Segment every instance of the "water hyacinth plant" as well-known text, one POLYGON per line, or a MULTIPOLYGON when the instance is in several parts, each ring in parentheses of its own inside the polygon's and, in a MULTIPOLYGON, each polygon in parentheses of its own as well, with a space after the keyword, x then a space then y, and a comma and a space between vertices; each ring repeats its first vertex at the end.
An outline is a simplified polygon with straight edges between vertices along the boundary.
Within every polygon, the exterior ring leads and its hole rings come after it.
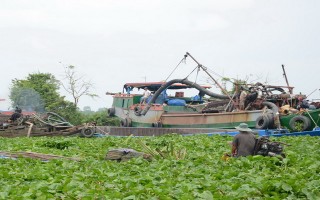
POLYGON ((127 138, 122 137, 82 138, 73 137, 67 138, 60 137, 18 138, 0 138, 0 150, 10 152, 27 151, 78 158, 80 161, 57 159, 46 161, 28 158, 0 158, 0 199, 287 199, 318 199, 320 195, 320 162, 319 137, 290 137, 274 138, 273 140, 291 144, 285 148, 286 158, 281 160, 275 157, 251 156, 240 158, 220 159, 225 152, 231 152, 228 143, 233 138, 229 136, 208 136, 204 135, 192 136, 167 135, 159 137, 127 138), (157 159, 147 160, 141 157, 131 159, 126 162, 117 162, 105 160, 106 151, 118 148, 128 148, 147 153, 146 148, 150 149, 157 159))

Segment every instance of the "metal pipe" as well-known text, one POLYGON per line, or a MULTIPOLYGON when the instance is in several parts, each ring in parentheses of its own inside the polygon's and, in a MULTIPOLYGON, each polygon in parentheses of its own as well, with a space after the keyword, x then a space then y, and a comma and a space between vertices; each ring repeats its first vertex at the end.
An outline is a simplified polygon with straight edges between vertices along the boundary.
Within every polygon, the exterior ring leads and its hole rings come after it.
POLYGON ((289 93, 292 94, 292 92, 293 94, 292 89, 289 85, 289 84, 286 74, 284 67, 284 65, 282 65, 283 72, 283 76, 284 76, 289 90, 289 93))

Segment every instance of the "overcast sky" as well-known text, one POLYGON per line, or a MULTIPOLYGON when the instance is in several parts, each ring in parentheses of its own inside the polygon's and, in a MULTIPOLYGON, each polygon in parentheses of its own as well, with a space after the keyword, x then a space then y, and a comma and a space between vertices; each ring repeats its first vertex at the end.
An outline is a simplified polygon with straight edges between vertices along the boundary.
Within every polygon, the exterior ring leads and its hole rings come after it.
MULTIPOLYGON (((74 65, 78 73, 94 83, 95 87, 93 91, 101 97, 96 99, 86 98, 80 99, 79 107, 89 106, 94 110, 103 107, 110 107, 112 103, 112 96, 106 96, 105 92, 121 92, 124 82, 138 82, 149 81, 161 81, 167 77, 182 58, 186 51, 190 52, 198 61, 218 74, 231 78, 239 78, 279 85, 286 85, 280 65, 284 64, 290 85, 295 87, 294 92, 308 94, 319 88, 320 66, 320 21, 320 1, 314 0, 303 1, 299 0, 184 0, 50 0, 0 0, 0 65, 1 69, 0 90, 0 98, 6 98, 4 102, 0 101, 0 110, 6 110, 10 107, 9 92, 11 80, 15 78, 22 79, 27 77, 29 73, 52 73, 58 79, 62 79, 65 66, 74 65)), ((191 60, 187 60, 188 65, 180 65, 171 78, 183 78, 196 66, 191 60)), ((320 98, 320 91, 316 90, 308 99, 320 98)), ((197 82, 206 81, 205 75, 200 73, 197 82)), ((219 92, 214 86, 211 91, 219 92)))

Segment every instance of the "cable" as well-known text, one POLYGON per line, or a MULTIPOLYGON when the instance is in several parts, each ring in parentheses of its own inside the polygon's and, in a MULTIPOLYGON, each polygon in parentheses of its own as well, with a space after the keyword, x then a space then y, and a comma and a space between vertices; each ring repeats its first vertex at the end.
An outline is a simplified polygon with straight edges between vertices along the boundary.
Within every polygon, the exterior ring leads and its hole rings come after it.
POLYGON ((186 56, 185 54, 184 58, 182 58, 180 62, 178 64, 170 74, 165 80, 165 83, 167 81, 177 68, 182 62, 186 60, 186 56))
POLYGON ((197 66, 191 71, 192 72, 188 74, 188 77, 187 75, 185 79, 186 79, 200 66, 197 66))

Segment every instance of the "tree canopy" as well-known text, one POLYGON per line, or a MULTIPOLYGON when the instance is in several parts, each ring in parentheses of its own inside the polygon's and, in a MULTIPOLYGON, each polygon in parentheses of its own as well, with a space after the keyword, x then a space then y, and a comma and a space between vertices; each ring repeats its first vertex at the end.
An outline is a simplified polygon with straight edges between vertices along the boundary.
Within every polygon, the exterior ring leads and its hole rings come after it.
POLYGON ((25 110, 35 111, 39 112, 43 112, 45 110, 51 109, 57 101, 64 99, 60 96, 58 92, 59 86, 59 82, 52 74, 46 73, 35 73, 33 74, 29 74, 26 79, 16 79, 12 80, 12 84, 10 92, 10 98, 12 102, 12 106, 18 106, 25 110))
POLYGON ((73 103, 66 100, 64 96, 60 96, 59 91, 59 82, 52 74, 48 73, 34 73, 28 75, 26 79, 16 79, 12 80, 12 85, 10 91, 10 98, 12 102, 12 106, 14 107, 18 106, 24 110, 31 111, 41 112, 48 111, 55 112, 63 116, 71 122, 76 124, 81 122, 77 108, 73 103))
POLYGON ((19 106, 23 110, 40 112, 54 112, 62 116, 71 123, 75 125, 78 125, 85 122, 95 122, 99 125, 119 125, 119 121, 117 118, 113 118, 107 117, 106 113, 106 109, 100 109, 98 113, 90 110, 92 109, 88 106, 85 107, 84 112, 80 112, 75 103, 65 100, 65 97, 60 95, 59 90, 60 82, 52 74, 48 73, 36 73, 30 74, 24 79, 16 79, 12 80, 12 84, 10 90, 10 98, 12 102, 13 107, 19 106))

